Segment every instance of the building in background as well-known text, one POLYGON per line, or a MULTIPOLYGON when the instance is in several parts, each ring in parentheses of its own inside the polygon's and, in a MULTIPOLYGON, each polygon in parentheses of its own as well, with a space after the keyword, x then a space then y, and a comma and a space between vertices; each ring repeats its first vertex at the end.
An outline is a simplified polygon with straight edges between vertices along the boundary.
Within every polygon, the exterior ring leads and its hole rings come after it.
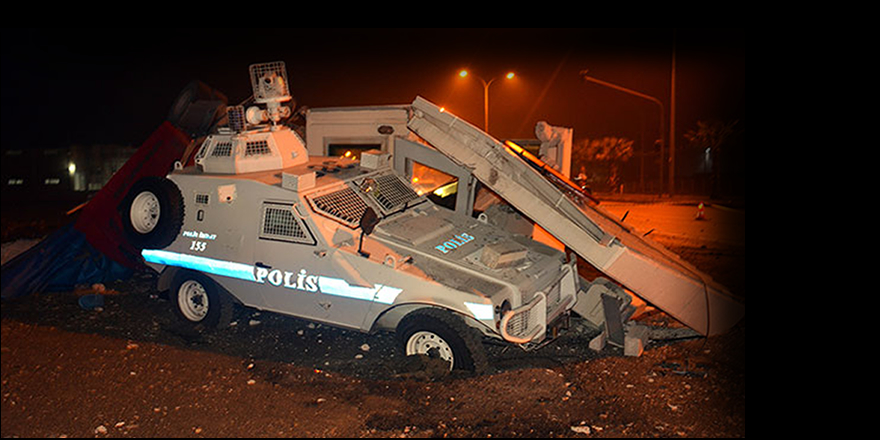
POLYGON ((7 149, 3 151, 2 162, 2 183, 4 204, 31 201, 71 200, 85 197, 90 193, 98 191, 112 176, 136 151, 136 147, 113 145, 95 145, 87 146, 76 145, 66 148, 33 148, 7 149))

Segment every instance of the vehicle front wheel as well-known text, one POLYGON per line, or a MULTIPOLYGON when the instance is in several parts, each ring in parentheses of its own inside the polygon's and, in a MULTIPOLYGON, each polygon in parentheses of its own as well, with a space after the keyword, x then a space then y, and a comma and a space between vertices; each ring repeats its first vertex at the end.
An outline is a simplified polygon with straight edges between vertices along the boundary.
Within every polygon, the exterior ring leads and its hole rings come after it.
POLYGON ((225 326, 231 321, 233 309, 232 301, 228 297, 215 283, 205 276, 199 273, 191 271, 181 271, 175 276, 169 296, 176 316, 184 322, 208 328, 215 328, 225 326))
POLYGON ((450 370, 461 370, 481 373, 487 369, 488 363, 479 332, 469 326, 458 315, 439 309, 428 308, 415 311, 403 318, 397 328, 397 335, 401 350, 406 356, 423 355, 439 358, 449 363, 450 370))

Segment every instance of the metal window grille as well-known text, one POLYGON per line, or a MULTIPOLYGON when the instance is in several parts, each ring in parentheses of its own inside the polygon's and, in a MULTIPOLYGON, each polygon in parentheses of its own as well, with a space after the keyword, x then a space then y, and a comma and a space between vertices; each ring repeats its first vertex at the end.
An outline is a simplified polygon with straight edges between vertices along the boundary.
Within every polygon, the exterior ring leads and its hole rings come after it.
POLYGON ((195 203, 200 204, 208 204, 209 200, 209 195, 207 194, 196 194, 195 197, 195 203))
POLYGON ((245 157, 250 156, 270 154, 270 151, 267 140, 260 140, 258 141, 248 141, 246 144, 245 157))
POLYGON ((227 107, 228 125, 231 130, 237 133, 241 133, 245 128, 245 113, 244 106, 238 105, 240 106, 231 106, 227 107))
POLYGON ((418 198, 418 194, 413 191, 411 187, 402 181, 394 174, 386 174, 374 178, 377 184, 377 188, 369 193, 385 212, 391 211, 409 201, 418 198))
POLYGON ((210 140, 206 140, 200 148, 196 155, 195 159, 201 159, 205 157, 210 147, 210 140))
POLYGON ((231 156, 232 148, 232 142, 218 142, 214 147, 212 153, 211 152, 212 157, 227 157, 231 156))
POLYGON ((273 62, 250 65, 250 76, 254 93, 254 98, 259 101, 289 95, 287 71, 284 61, 273 62))
POLYGON ((319 212, 345 224, 353 228, 357 226, 363 214, 367 207, 366 203, 357 195, 353 189, 349 187, 315 197, 309 199, 314 209, 319 212))
POLYGON ((267 203, 263 205, 262 218, 262 225, 260 238, 265 238, 307 244, 313 244, 314 241, 300 221, 293 212, 293 206, 285 204, 273 204, 267 203))
POLYGON ((508 321, 507 332, 511 335, 520 337, 526 335, 529 329, 529 321, 531 309, 529 309, 515 315, 508 321))

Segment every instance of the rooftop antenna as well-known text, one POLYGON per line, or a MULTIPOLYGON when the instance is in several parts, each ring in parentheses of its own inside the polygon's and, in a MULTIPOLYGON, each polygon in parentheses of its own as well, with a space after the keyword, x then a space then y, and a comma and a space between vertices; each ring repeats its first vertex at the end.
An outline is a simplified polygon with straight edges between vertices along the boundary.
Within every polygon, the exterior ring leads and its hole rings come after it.
POLYGON ((286 66, 283 61, 255 64, 250 66, 250 77, 253 90, 254 100, 257 104, 266 104, 266 109, 264 110, 257 106, 249 107, 246 112, 247 123, 255 125, 265 122, 271 121, 274 128, 281 119, 291 116, 291 109, 281 104, 292 99, 289 92, 286 66))

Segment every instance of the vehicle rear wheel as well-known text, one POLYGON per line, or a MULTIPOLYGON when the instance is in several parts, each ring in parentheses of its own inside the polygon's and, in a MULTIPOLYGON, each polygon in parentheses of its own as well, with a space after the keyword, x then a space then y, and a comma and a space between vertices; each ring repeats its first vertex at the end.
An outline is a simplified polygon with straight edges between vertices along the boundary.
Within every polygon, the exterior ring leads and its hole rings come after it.
POLYGON ((175 275, 170 294, 170 298, 176 316, 184 322, 209 328, 222 327, 228 325, 232 317, 233 305, 227 294, 220 289, 215 283, 205 276, 193 271, 183 270, 175 275))
POLYGON ((120 212, 126 236, 132 245, 142 249, 155 249, 167 247, 175 240, 183 224, 184 216, 184 206, 181 193, 177 186, 167 178, 153 177, 146 177, 139 180, 132 186, 120 207, 120 212))
POLYGON ((462 370, 480 373, 487 369, 488 363, 479 332, 467 325, 459 316, 444 310, 433 308, 428 308, 415 311, 403 318, 397 328, 398 341, 405 356, 422 355, 437 357, 448 362, 450 370, 462 370))

